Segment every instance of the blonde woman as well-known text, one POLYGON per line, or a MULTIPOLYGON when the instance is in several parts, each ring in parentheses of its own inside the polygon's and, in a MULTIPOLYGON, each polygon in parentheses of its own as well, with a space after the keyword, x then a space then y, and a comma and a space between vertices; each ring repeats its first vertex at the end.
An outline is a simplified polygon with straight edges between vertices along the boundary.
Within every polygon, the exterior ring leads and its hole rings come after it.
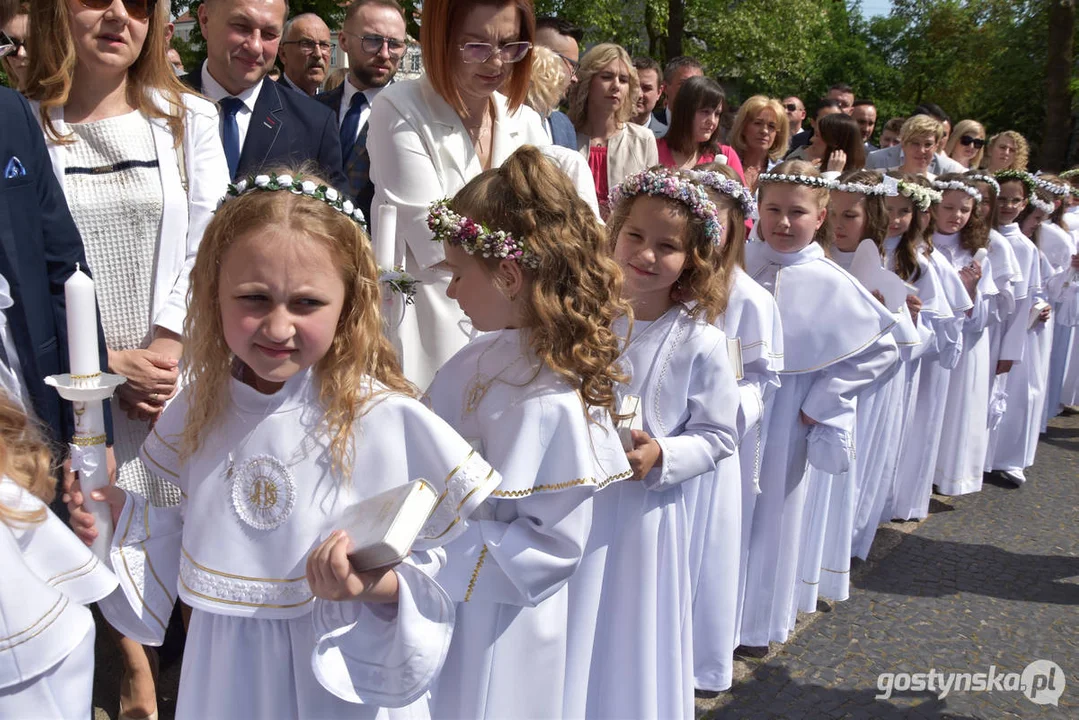
MULTIPOLYGON (((140 492, 157 504, 175 504, 181 499, 175 486, 154 476, 138 459, 137 451, 178 386, 182 326, 186 313, 187 280, 202 234, 230 179, 218 131, 218 114, 214 105, 190 92, 180 83, 166 57, 165 29, 169 18, 169 4, 155 0, 39 0, 31 5, 31 56, 24 92, 37 111, 52 161, 83 242, 94 276, 111 371, 128 377, 112 407, 118 485, 140 492)), ((156 713, 153 673, 148 657, 138 644, 122 641, 125 668, 120 699, 120 717, 153 717, 156 713)))
POLYGON ((1006 130, 991 137, 986 150, 985 161, 985 166, 991 174, 1007 170, 1026 171, 1029 154, 1029 145, 1023 136, 1014 130, 1006 130))
POLYGON ((945 149, 946 154, 965 168, 969 169, 978 168, 982 161, 985 150, 986 140, 986 131, 982 124, 974 120, 967 119, 959 122, 949 137, 945 149))
POLYGON ((739 109, 730 132, 731 144, 741 160, 746 183, 752 192, 756 190, 758 176, 780 162, 787 149, 789 137, 789 119, 779 100, 761 95, 755 95, 746 100, 739 109))
POLYGON ((607 204, 609 191, 631 174, 650 168, 659 162, 655 136, 648 128, 629 122, 634 112, 640 83, 630 57, 623 47, 605 42, 593 48, 582 58, 577 72, 578 82, 571 86, 569 93, 569 116, 576 129, 578 150, 587 160, 595 181, 596 192, 604 219, 609 213, 607 204))

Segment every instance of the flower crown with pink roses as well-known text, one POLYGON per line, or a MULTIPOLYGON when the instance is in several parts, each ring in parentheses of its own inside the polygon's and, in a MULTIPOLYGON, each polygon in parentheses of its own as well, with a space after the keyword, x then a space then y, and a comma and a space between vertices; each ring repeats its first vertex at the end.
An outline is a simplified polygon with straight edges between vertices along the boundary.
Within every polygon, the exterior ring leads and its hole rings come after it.
POLYGON ((227 186, 226 195, 221 198, 218 207, 228 200, 255 191, 288 191, 297 195, 302 195, 323 202, 354 220, 366 229, 367 221, 362 211, 351 201, 334 188, 305 179, 301 176, 295 177, 285 174, 270 173, 250 176, 227 186))
POLYGON ((609 200, 612 207, 631 197, 644 194, 656 197, 665 197, 683 204, 691 214, 703 221, 705 235, 709 242, 717 246, 722 242, 723 224, 719 221, 717 207, 711 200, 702 186, 697 183, 695 178, 680 175, 676 172, 664 169, 651 169, 631 175, 609 192, 609 200))
POLYGON ((469 255, 512 260, 532 269, 537 269, 540 265, 540 259, 524 242, 505 231, 492 229, 482 223, 456 213, 450 207, 451 199, 447 198, 430 204, 426 224, 433 234, 432 240, 436 242, 444 241, 460 247, 469 255))

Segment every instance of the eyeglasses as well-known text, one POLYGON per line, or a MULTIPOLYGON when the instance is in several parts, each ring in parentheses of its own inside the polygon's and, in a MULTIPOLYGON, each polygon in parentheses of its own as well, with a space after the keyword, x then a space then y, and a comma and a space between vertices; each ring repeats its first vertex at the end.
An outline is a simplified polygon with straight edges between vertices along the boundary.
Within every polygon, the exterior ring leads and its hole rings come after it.
POLYGON ((966 135, 962 135, 959 140, 960 144, 964 146, 969 146, 973 145, 976 149, 981 149, 985 146, 986 142, 984 139, 976 138, 966 135))
POLYGON ((0 31, 0 58, 10 55, 16 55, 20 49, 27 47, 27 43, 23 40, 16 39, 11 37, 2 31, 0 31))
POLYGON ((798 106, 792 103, 788 103, 790 104, 785 104, 785 109, 789 112, 796 112, 800 110, 798 106))
POLYGON ((565 55, 560 53, 556 53, 566 66, 570 76, 576 76, 579 68, 579 62, 573 60, 565 55))
MULTIPOLYGON (((156 0, 123 0, 123 4, 129 16, 137 20, 146 20, 153 12, 156 5, 156 0)), ((79 0, 80 4, 87 9, 98 10, 106 10, 113 5, 114 0, 79 0)))
POLYGON ((300 40, 282 42, 281 45, 298 44, 303 53, 312 54, 318 51, 328 53, 332 48, 332 43, 324 41, 317 41, 305 38, 300 40))
POLYGON ((516 63, 523 59, 532 47, 532 43, 525 41, 518 41, 496 46, 489 43, 471 42, 459 46, 463 62, 470 64, 478 64, 486 62, 497 52, 502 62, 508 64, 516 63))
POLYGON ((341 31, 360 40, 360 46, 363 52, 370 54, 379 54, 385 46, 390 55, 402 55, 407 47, 406 42, 398 39, 375 34, 371 34, 360 36, 348 31, 341 31))

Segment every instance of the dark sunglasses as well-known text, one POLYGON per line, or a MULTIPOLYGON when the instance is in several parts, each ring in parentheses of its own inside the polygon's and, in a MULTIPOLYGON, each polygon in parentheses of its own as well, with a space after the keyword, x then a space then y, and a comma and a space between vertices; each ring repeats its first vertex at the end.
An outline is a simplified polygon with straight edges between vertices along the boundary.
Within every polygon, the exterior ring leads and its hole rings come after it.
POLYGON ((799 108, 794 104, 792 103, 784 105, 785 109, 789 112, 795 112, 799 110, 799 108))
POLYGON ((26 48, 27 44, 25 41, 16 39, 11 37, 2 31, 0 31, 0 58, 17 54, 20 48, 26 48))
MULTIPOLYGON (((153 12, 156 5, 156 0, 123 0, 123 4, 129 16, 137 20, 146 20, 153 12)), ((105 10, 113 5, 114 0, 79 0, 80 4, 87 9, 98 10, 105 10)))
POLYGON ((966 135, 962 135, 959 140, 960 144, 964 146, 969 146, 973 145, 976 149, 981 149, 986 145, 986 141, 983 139, 976 138, 966 135))

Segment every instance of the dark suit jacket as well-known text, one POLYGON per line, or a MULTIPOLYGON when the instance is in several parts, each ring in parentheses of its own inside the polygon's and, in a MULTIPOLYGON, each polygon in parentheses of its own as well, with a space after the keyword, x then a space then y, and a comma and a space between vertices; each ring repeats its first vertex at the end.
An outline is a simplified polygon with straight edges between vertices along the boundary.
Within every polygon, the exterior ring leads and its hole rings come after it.
MULTIPOLYGON (((301 93, 291 91, 266 78, 258 95, 240 156, 236 180, 275 166, 298 167, 305 163, 315 163, 320 174, 339 190, 348 186, 342 171, 341 153, 337 117, 322 105, 301 93)), ((203 93, 201 67, 180 79, 197 92, 203 93)))
MULTIPOLYGON (((343 84, 332 90, 316 95, 314 99, 326 106, 332 111, 335 123, 335 127, 339 128, 339 115, 344 93, 344 88, 343 84)), ((374 194, 374 186, 368 176, 368 181, 353 199, 355 203, 363 212, 369 223, 371 222, 371 206, 374 194)), ((366 141, 361 144, 360 140, 365 139, 365 134, 361 134, 352 148, 352 153, 367 155, 366 141)), ((344 175, 344 167, 350 158, 342 156, 342 172, 344 175)), ((345 188, 349 187, 346 178, 345 188)))
MULTIPOLYGON (((14 305, 4 312, 19 356, 24 381, 33 410, 49 429, 54 441, 66 443, 73 435, 74 425, 70 403, 61 402, 56 390, 44 384, 45 376, 69 371, 64 286, 77 264, 88 271, 81 236, 71 216, 62 190, 54 174, 41 129, 25 99, 11 89, 0 87, 0 272, 8 280, 14 305), (25 175, 8 179, 1 176, 11 157, 18 157, 25 169, 25 175)), ((101 368, 107 368, 107 350, 99 322, 98 332, 101 368)), ((111 415, 105 411, 106 429, 111 441, 111 415)))
POLYGON ((553 144, 568 148, 576 151, 577 147, 576 130, 568 116, 560 111, 554 110, 549 117, 552 139, 553 144))

